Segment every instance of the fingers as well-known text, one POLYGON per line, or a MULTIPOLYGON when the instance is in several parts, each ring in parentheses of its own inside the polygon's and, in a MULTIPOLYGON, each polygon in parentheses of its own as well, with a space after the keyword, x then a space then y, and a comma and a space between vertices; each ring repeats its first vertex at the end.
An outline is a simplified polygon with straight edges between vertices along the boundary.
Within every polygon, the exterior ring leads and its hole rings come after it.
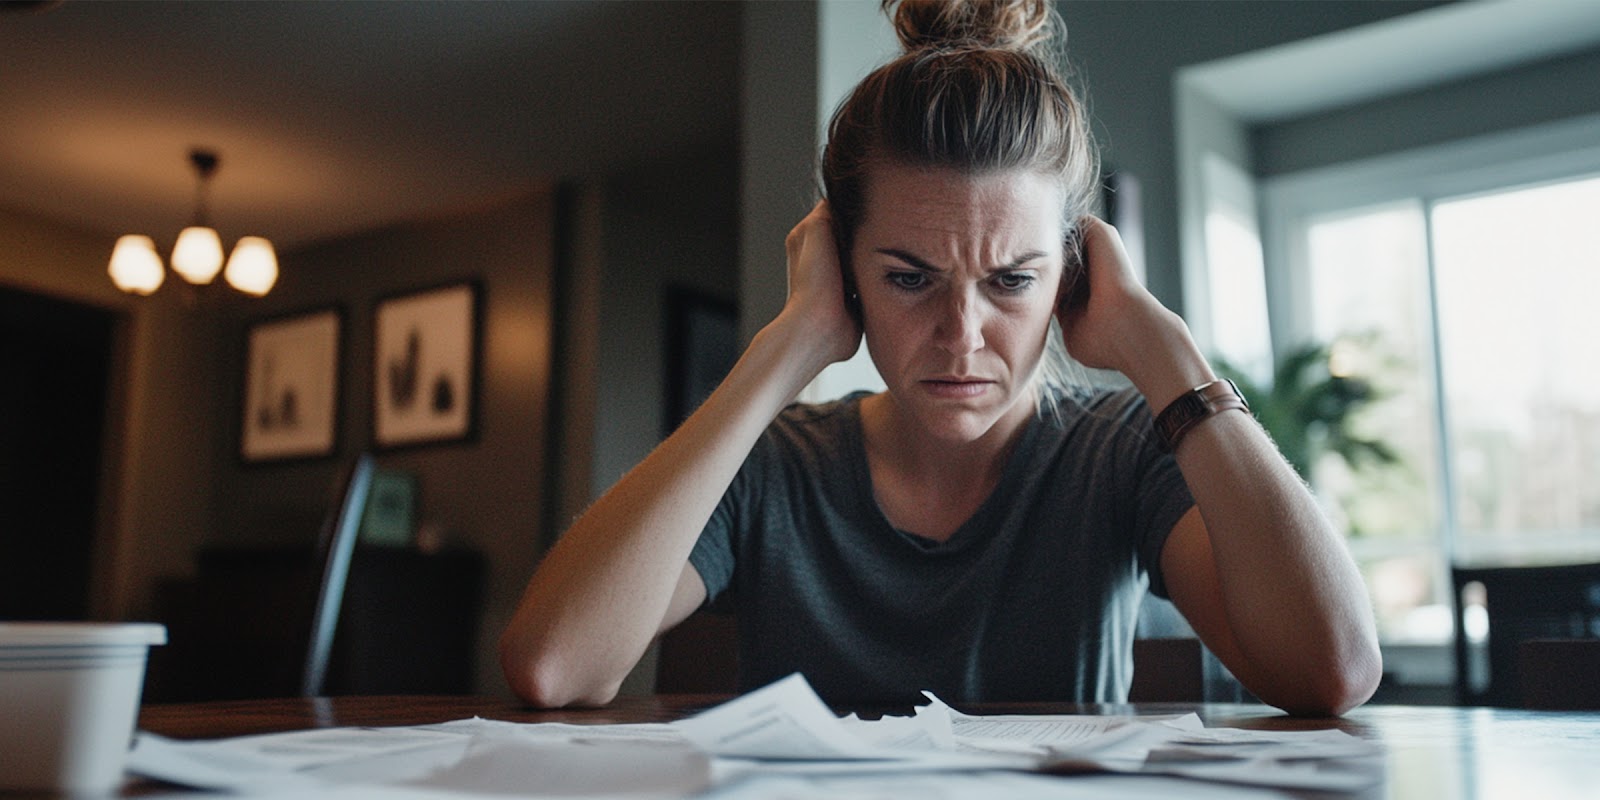
POLYGON ((859 319, 853 314, 846 296, 845 279, 834 234, 831 213, 826 201, 821 201, 788 233, 785 241, 788 273, 788 296, 781 317, 805 331, 804 338, 811 346, 826 351, 826 363, 849 358, 856 351, 861 334, 859 319))
POLYGON ((1111 224, 1092 215, 1087 215, 1080 220, 1079 227, 1085 263, 1085 266, 1092 269, 1096 263, 1109 262, 1114 265, 1128 266, 1129 260, 1125 246, 1117 229, 1111 224))
POLYGON ((1114 226, 1092 215, 1085 215, 1078 222, 1078 245, 1081 264, 1075 274, 1063 280, 1058 305, 1060 309, 1081 308, 1088 304, 1090 297, 1116 291, 1135 292, 1139 283, 1132 268, 1132 264, 1120 235, 1114 226))
POLYGON ((828 211, 826 201, 822 200, 817 203, 810 212, 797 223, 786 236, 785 242, 787 255, 792 263, 798 258, 801 246, 805 243, 808 234, 820 224, 827 224, 831 234, 831 216, 828 211))

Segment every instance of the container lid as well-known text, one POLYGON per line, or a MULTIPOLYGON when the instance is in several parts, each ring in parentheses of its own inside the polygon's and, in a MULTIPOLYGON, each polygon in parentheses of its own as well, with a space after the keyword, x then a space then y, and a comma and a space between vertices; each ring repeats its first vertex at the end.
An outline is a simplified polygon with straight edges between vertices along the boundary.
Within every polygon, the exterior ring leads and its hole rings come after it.
POLYGON ((155 623, 53 622, 0 622, 0 647, 27 646, 108 646, 161 645, 167 642, 166 626, 155 623))

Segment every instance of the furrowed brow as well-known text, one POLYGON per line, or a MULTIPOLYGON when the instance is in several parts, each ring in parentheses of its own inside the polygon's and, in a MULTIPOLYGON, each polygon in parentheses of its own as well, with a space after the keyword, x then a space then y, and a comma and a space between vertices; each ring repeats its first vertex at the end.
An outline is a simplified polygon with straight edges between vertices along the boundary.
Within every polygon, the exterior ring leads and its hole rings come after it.
POLYGON ((876 252, 893 257, 918 270, 929 272, 939 272, 939 268, 906 251, 894 248, 879 248, 876 252))
POLYGON ((995 268, 990 272, 1002 272, 1015 270, 1034 260, 1047 257, 1049 255, 1042 251, 1035 250, 1025 252, 1008 263, 995 268))
MULTIPOLYGON (((929 272, 940 272, 939 268, 915 255, 906 251, 895 248, 880 248, 876 251, 881 254, 890 256, 917 270, 929 272)), ((1047 252, 1036 250, 1032 250, 1023 253, 1007 263, 989 270, 991 272, 1002 272, 1015 270, 1034 260, 1047 257, 1047 252)))

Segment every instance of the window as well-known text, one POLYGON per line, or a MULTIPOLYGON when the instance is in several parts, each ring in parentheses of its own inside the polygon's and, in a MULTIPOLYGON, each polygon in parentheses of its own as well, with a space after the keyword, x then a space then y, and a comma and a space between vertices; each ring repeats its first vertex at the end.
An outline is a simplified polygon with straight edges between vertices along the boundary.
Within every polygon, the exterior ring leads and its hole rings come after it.
POLYGON ((1330 371, 1363 375, 1382 393, 1351 422, 1363 437, 1381 440, 1396 454, 1396 462, 1353 468, 1334 455, 1315 463, 1310 481, 1346 534, 1371 590, 1382 637, 1389 643, 1443 642, 1451 636, 1449 564, 1559 563, 1600 558, 1600 370, 1594 348, 1600 340, 1600 316, 1592 307, 1600 291, 1600 154, 1591 143, 1593 127, 1547 129, 1267 182, 1267 248, 1273 264, 1272 311, 1290 320, 1274 329, 1331 346, 1330 371))

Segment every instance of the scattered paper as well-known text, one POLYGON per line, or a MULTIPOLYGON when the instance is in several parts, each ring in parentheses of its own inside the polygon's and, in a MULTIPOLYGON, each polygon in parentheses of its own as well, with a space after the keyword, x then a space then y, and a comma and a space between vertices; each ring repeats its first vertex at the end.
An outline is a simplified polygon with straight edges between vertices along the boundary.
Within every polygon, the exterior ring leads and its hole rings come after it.
POLYGON ((997 769, 1027 769, 1033 762, 1009 754, 957 752, 946 713, 935 708, 908 717, 891 717, 870 721, 835 716, 800 674, 795 674, 673 725, 693 744, 724 761, 754 761, 760 765, 727 765, 730 775, 754 771, 816 774, 997 769))
POLYGON ((494 795, 583 797, 614 796, 675 798, 689 796, 709 789, 712 784, 712 763, 710 757, 683 741, 629 738, 555 738, 534 730, 475 737, 464 756, 454 765, 406 785, 494 795))
POLYGON ((1114 787, 1118 796, 1241 796, 1267 788, 1357 792, 1383 780, 1383 748, 1337 730, 1275 732, 1204 727, 1198 716, 966 715, 932 696, 911 715, 867 720, 835 716, 798 674, 676 723, 611 725, 527 724, 475 718, 422 726, 382 728, 335 728, 189 742, 140 733, 128 763, 132 773, 191 787, 270 796, 455 800, 489 796, 557 797, 680 798, 713 793, 718 799, 901 796, 1059 798, 1094 796, 1114 787))
POLYGON ((140 731, 127 760, 127 770, 135 774, 195 788, 258 792, 271 788, 301 787, 335 782, 374 783, 406 780, 459 761, 470 740, 468 736, 408 727, 318 729, 200 741, 178 741, 140 731))
POLYGON ((844 727, 839 720, 821 701, 802 676, 797 673, 762 688, 673 724, 688 740, 706 752, 723 757, 762 759, 799 759, 832 760, 878 759, 886 757, 884 749, 873 746, 844 727))

